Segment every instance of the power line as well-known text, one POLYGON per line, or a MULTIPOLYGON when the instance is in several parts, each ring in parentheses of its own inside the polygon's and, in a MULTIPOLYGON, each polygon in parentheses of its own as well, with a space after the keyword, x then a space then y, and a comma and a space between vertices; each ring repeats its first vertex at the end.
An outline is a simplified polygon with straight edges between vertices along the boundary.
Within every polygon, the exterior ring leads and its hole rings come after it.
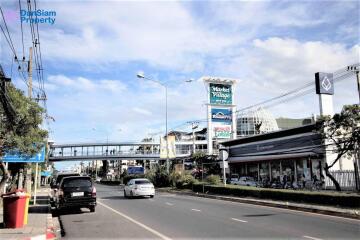
MULTIPOLYGON (((21 22, 20 20, 21 26, 22 42, 23 58, 23 62, 25 59, 25 54, 24 41, 23 26, 22 20, 21 22)), ((21 2, 20 0, 18 1, 19 5, 20 12, 22 11, 21 2)))

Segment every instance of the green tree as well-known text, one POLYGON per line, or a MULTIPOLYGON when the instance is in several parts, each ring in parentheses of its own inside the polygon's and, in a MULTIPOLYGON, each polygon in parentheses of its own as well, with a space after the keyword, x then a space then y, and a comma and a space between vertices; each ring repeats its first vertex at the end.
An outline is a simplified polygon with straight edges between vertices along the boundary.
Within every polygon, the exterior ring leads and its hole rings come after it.
MULTIPOLYGON (((44 143, 47 136, 47 131, 40 128, 42 121, 42 116, 45 110, 39 106, 38 103, 26 97, 22 91, 16 88, 9 82, 6 87, 6 91, 12 106, 15 111, 15 116, 14 121, 10 122, 8 117, 3 114, 1 114, 0 123, 0 158, 1 159, 5 152, 18 151, 25 155, 31 156, 39 152, 44 143)), ((4 173, 0 184, 0 191, 2 191, 8 175, 4 167, 4 163, 0 159, 0 170, 4 173)), ((0 108, 0 113, 5 113, 3 109, 9 106, 4 106, 4 102, 1 101, 0 108)))
MULTIPOLYGON (((353 105, 345 105, 340 113, 336 114, 332 117, 323 117, 320 121, 319 127, 324 139, 329 139, 331 146, 334 146, 334 151, 337 155, 331 164, 325 163, 324 171, 327 176, 331 179, 335 186, 337 191, 341 191, 341 188, 339 184, 329 171, 339 160, 344 157, 351 158, 355 156, 359 150, 360 136, 360 108, 358 104, 353 105)), ((358 181, 358 172, 355 166, 355 172, 356 178, 358 181)))

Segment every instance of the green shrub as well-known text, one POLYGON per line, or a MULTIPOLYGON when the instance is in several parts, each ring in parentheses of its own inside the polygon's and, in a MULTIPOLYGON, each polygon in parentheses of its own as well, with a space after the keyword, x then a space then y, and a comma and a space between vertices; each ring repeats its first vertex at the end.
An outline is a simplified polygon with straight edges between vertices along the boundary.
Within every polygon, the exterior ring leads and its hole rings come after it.
POLYGON ((206 177, 206 182, 210 183, 208 184, 216 185, 220 183, 220 181, 221 181, 219 176, 217 175, 210 175, 206 177))
POLYGON ((180 180, 181 176, 181 174, 177 172, 173 171, 170 175, 170 180, 172 184, 173 187, 175 187, 177 182, 180 180))
MULTIPOLYGON (((295 190, 273 189, 260 188, 252 187, 240 186, 236 186, 230 185, 225 187, 217 185, 204 185, 204 191, 209 193, 223 195, 231 195, 241 197, 252 197, 256 198, 296 202, 335 206, 355 208, 360 208, 360 195, 356 194, 340 194, 325 192, 319 192, 299 191, 295 190)), ((193 186, 193 191, 198 192, 203 192, 203 184, 194 183, 193 186)))
POLYGON ((176 182, 176 188, 182 189, 187 188, 191 188, 193 184, 197 182, 195 178, 190 174, 185 174, 181 175, 179 179, 176 182))

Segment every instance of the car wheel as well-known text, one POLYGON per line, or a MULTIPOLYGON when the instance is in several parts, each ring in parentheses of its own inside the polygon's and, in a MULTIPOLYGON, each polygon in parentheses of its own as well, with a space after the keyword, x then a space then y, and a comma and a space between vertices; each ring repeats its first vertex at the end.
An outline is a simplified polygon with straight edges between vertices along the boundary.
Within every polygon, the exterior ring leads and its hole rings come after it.
POLYGON ((90 209, 90 212, 95 212, 95 206, 92 206, 88 209, 90 209))
POLYGON ((128 198, 128 197, 125 190, 124 191, 124 198, 128 198))
POLYGON ((130 191, 130 197, 133 198, 133 196, 134 196, 132 191, 130 191))
POLYGON ((150 195, 150 198, 154 198, 154 195, 150 195))

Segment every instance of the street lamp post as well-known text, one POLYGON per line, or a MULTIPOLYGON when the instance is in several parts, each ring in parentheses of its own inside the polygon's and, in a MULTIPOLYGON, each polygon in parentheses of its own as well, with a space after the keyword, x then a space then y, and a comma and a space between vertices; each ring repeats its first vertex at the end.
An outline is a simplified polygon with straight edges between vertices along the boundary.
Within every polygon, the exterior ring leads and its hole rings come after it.
POLYGON ((168 97, 167 85, 157 80, 152 79, 147 77, 145 77, 143 73, 138 73, 137 76, 139 78, 145 79, 150 81, 158 83, 160 85, 165 88, 165 118, 166 124, 165 122, 166 128, 166 135, 165 133, 166 139, 166 165, 167 173, 169 173, 169 157, 168 140, 168 99, 167 101, 168 97))

